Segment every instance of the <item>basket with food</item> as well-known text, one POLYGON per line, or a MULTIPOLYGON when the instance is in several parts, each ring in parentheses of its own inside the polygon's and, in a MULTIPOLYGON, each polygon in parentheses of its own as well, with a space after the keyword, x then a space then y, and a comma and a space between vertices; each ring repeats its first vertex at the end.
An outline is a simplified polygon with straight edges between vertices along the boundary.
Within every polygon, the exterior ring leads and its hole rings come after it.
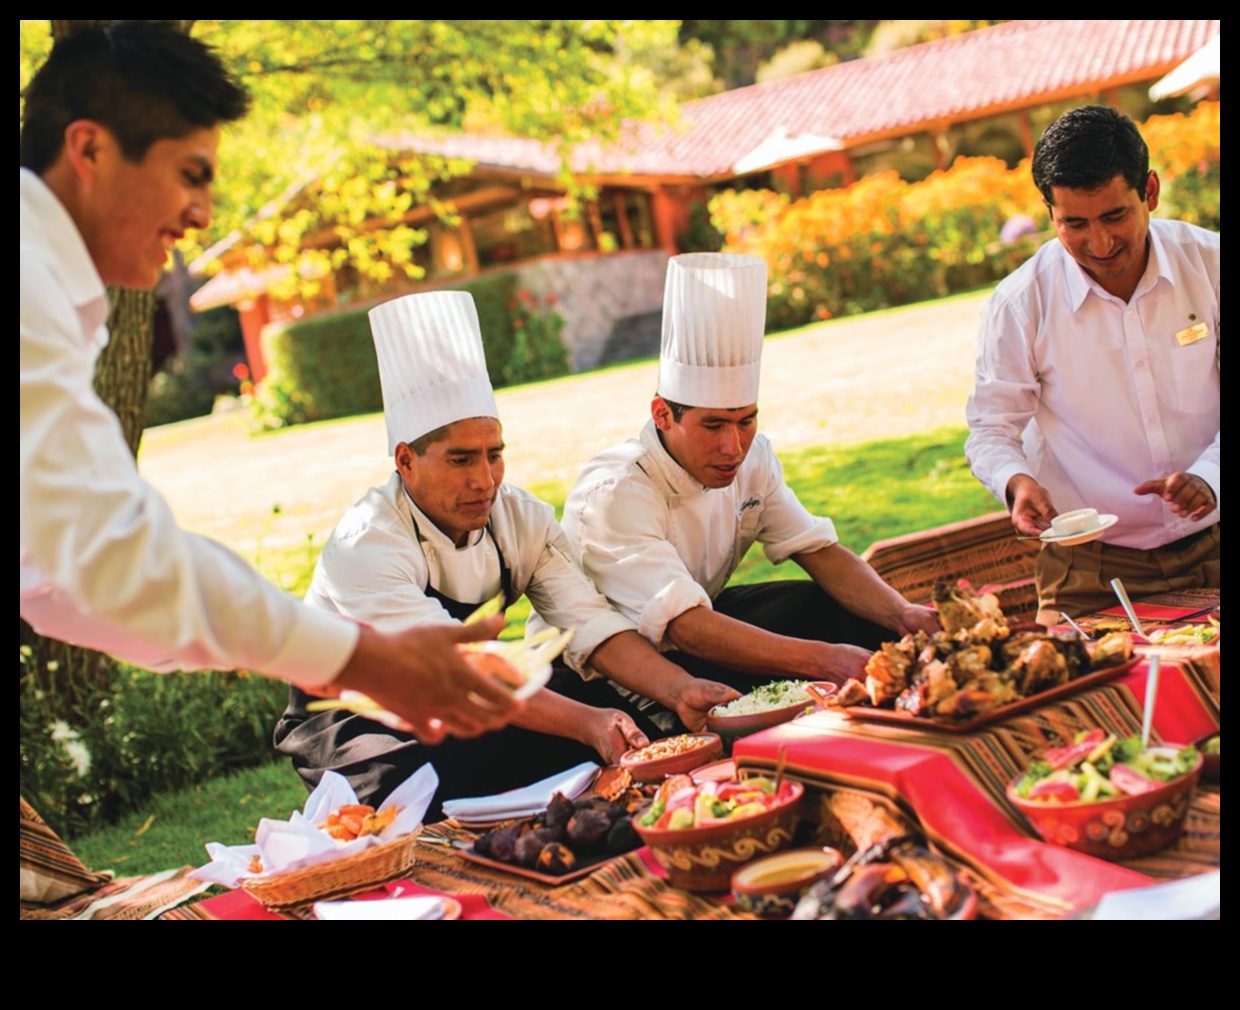
POLYGON ((433 766, 424 765, 377 807, 360 803, 348 781, 335 772, 326 772, 301 811, 295 811, 287 820, 261 819, 251 845, 227 846, 213 841, 206 846, 211 861, 193 872, 194 877, 229 887, 243 889, 271 910, 286 910, 367 890, 407 874, 415 864, 417 839, 422 830, 422 819, 439 784, 433 766))
POLYGON ((1087 642, 1076 632, 1054 633, 1039 625, 1010 625, 993 593, 977 593, 965 584, 953 586, 940 582, 932 595, 943 629, 931 635, 923 632, 904 636, 899 642, 883 644, 867 662, 864 681, 850 678, 828 703, 854 717, 894 722, 917 720, 919 725, 966 732, 1120 675, 1135 663, 1132 635, 1114 632, 1095 642, 1087 642))

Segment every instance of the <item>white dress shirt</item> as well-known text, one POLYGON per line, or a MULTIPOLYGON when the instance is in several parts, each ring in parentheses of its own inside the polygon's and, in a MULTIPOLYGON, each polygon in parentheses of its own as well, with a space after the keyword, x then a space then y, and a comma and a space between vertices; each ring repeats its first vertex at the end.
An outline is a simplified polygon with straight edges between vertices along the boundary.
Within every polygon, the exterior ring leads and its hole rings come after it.
MULTIPOLYGON (((499 564, 491 538, 479 531, 464 548, 458 548, 413 505, 397 472, 384 485, 373 488, 342 517, 321 552, 306 600, 309 605, 372 624, 382 630, 394 630, 432 622, 451 622, 451 617, 437 599, 426 594, 428 585, 461 602, 484 601, 498 592, 499 564)), ((549 625, 575 631, 564 656, 570 667, 588 676, 587 661, 597 647, 617 633, 634 630, 634 624, 615 610, 568 557, 568 543, 551 506, 520 488, 502 483, 491 513, 491 529, 510 573, 514 595, 527 594, 534 610, 549 625)))
POLYGON ((715 489, 704 488, 667 453, 651 420, 638 437, 603 452, 587 464, 565 502, 563 525, 580 566, 612 603, 637 624, 639 632, 664 650, 667 624, 695 606, 711 606, 753 543, 761 542, 772 564, 837 543, 838 538, 831 520, 811 516, 784 481, 782 466, 764 435, 757 435, 731 486, 715 489))
POLYGON ((331 681, 351 655, 358 637, 356 624, 312 610, 261 577, 239 557, 213 541, 181 530, 163 498, 140 478, 118 420, 92 389, 96 360, 107 341, 107 294, 83 241, 65 208, 36 174, 20 170, 20 383, 19 558, 21 615, 39 634, 103 651, 152 670, 248 668, 311 688, 331 681))
POLYGON ((1011 477, 1028 473, 1047 489, 1059 512, 1090 506, 1120 519, 1103 538, 1108 543, 1139 549, 1155 549, 1220 521, 1220 380, 1219 365, 1221 237, 1217 234, 1178 221, 1150 220, 1150 255, 1146 271, 1129 303, 1104 291, 1067 253, 1058 240, 1046 243, 1032 259, 1000 283, 983 312, 979 337, 975 390, 968 401, 966 454, 977 478, 1002 502, 1011 477), (1132 494, 1138 484, 1180 471, 1198 474, 1214 490, 1219 508, 1196 523, 1175 514, 1159 496, 1132 494))

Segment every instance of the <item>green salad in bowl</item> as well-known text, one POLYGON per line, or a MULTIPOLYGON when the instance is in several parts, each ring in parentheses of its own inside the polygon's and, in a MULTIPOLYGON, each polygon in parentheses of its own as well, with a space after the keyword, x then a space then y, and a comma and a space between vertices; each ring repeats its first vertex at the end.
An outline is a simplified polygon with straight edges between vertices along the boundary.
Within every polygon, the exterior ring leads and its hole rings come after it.
POLYGON ((1136 735, 1123 739, 1107 734, 1100 728, 1079 733, 1071 744, 1046 751, 1030 765, 1015 787, 1016 794, 1026 800, 1050 803, 1092 802, 1127 795, 1138 795, 1150 792, 1193 771, 1199 765, 1199 754, 1195 747, 1142 746, 1140 737, 1136 735))

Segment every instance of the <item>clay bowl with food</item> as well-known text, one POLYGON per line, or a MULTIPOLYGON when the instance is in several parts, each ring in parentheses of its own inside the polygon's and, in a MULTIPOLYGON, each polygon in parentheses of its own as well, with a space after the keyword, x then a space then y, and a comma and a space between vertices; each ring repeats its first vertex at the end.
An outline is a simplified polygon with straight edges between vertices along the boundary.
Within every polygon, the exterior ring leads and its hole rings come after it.
POLYGON ((724 705, 717 705, 708 712, 706 725, 708 730, 719 734, 727 744, 741 737, 790 721, 806 712, 825 705, 825 701, 836 689, 835 683, 825 682, 774 682, 724 705))
POLYGON ((731 890, 738 907, 764 918, 790 917, 801 897, 815 882, 839 870, 845 861, 843 855, 833 847, 785 850, 747 863, 732 874, 731 890))
POLYGON ((1108 781, 1117 781, 1119 768, 1127 768, 1121 780, 1125 791, 1102 798, 1074 798, 1066 789, 1061 799, 1050 794, 1054 787, 1046 786, 1040 794, 1031 789, 1026 775, 1020 775, 1007 786, 1006 797, 1023 815, 1035 832, 1046 841, 1110 861, 1123 861, 1153 853, 1174 843, 1182 835, 1190 804, 1204 764, 1202 756, 1192 745, 1167 744, 1150 746, 1142 753, 1169 762, 1180 759, 1184 770, 1167 781, 1133 779, 1130 766, 1118 764, 1109 769, 1108 781))
POLYGON ((710 732, 703 732, 669 737, 629 751, 620 757, 619 765, 630 773, 636 782, 660 782, 671 775, 686 774, 706 764, 720 760, 724 757, 724 746, 720 735, 710 732))
MULTIPOLYGON (((751 861, 789 847, 799 821, 804 788, 800 782, 783 781, 777 790, 760 799, 745 791, 763 788, 749 779, 741 782, 695 784, 670 798, 672 804, 684 799, 686 806, 677 809, 701 811, 712 806, 701 801, 704 791, 714 790, 709 797, 723 804, 737 802, 732 815, 690 818, 693 826, 672 826, 686 822, 675 809, 665 810, 654 824, 642 824, 643 817, 632 822, 635 830, 667 873, 670 885, 684 890, 705 893, 729 891, 733 872, 751 861)), ((768 788, 775 784, 764 780, 768 788)))

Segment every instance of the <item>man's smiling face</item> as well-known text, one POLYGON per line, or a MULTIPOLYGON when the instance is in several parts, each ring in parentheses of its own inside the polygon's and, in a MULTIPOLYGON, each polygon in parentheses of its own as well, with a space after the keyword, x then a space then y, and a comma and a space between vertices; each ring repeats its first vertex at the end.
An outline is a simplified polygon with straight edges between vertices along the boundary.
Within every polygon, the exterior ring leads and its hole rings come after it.
POLYGON ((1158 205, 1159 181, 1156 173, 1150 172, 1144 194, 1128 185, 1121 175, 1117 175, 1104 185, 1091 191, 1058 186, 1052 188, 1054 201, 1050 208, 1052 222, 1059 240, 1075 261, 1108 292, 1125 300, 1130 298, 1145 271, 1148 258, 1149 215, 1158 205))

